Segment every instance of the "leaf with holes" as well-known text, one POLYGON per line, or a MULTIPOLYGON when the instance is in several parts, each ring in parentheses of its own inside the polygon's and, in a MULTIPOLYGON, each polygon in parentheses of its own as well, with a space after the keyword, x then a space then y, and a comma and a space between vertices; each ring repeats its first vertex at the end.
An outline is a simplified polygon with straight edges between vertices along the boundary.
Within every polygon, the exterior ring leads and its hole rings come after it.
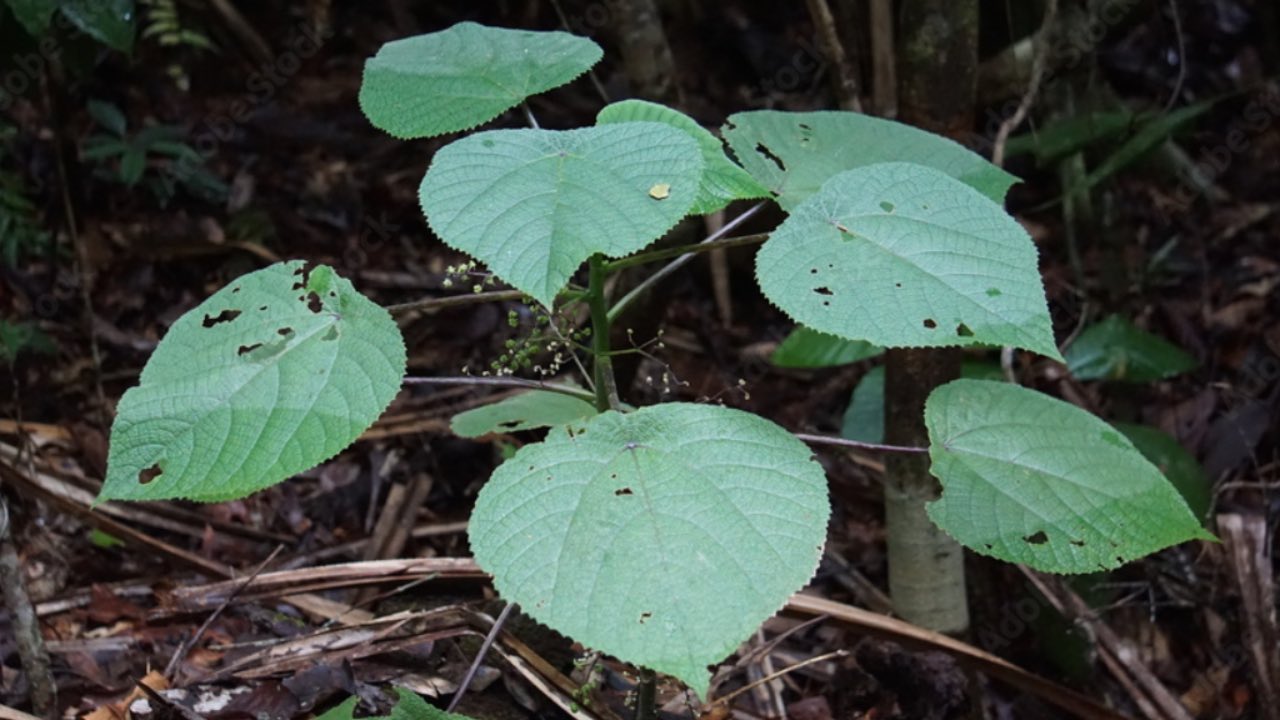
POLYGON ((596 252, 617 258, 644 248, 686 215, 698 192, 702 163, 696 142, 685 132, 660 123, 640 122, 612 124, 566 131, 534 130, 503 130, 478 133, 451 144, 437 152, 420 188, 420 200, 430 226, 447 244, 484 262, 498 277, 548 306, 584 261, 596 252))
POLYGON ((888 347, 1011 345, 1060 359, 1054 340, 1045 296, 1037 266, 1037 249, 1021 225, 980 193, 937 170, 909 163, 884 163, 847 171, 832 178, 821 190, 796 208, 757 253, 756 277, 766 296, 796 321, 815 330, 888 347))
POLYGON ((702 154, 704 165, 698 196, 690 212, 694 214, 707 214, 724 208, 730 201, 767 197, 770 193, 741 167, 727 158, 722 142, 690 117, 663 105, 641 100, 627 100, 606 106, 597 117, 597 124, 642 121, 649 121, 667 124, 686 132, 697 142, 702 154))
POLYGON ((373 423, 396 395, 405 369, 405 348, 397 326, 385 310, 368 300, 327 266, 306 267, 302 261, 279 263, 239 278, 175 321, 149 360, 137 385, 122 396, 112 430, 107 477, 99 499, 153 500, 175 498, 212 502, 242 497, 317 465, 345 448, 373 423))
POLYGON ((451 422, 451 431, 462 437, 472 438, 499 432, 512 432, 564 425, 593 416, 598 412, 592 404, 582 399, 561 393, 535 390, 518 394, 490 404, 468 410, 454 416, 451 422))
POLYGON ((961 379, 937 388, 927 400, 925 411, 933 473, 942 483, 942 496, 927 507, 931 519, 963 545, 979 553, 1057 573, 1083 573, 1114 568, 1174 544, 1194 539, 1214 539, 1201 528, 1176 489, 1121 433, 1084 410, 1034 391, 1002 382, 961 379))
POLYGON ((526 446, 497 469, 480 494, 469 525, 470 543, 478 564, 492 574, 500 594, 537 620, 599 651, 678 677, 705 698, 710 677, 706 667, 725 658, 810 579, 825 541, 829 507, 823 471, 806 446, 780 427, 751 413, 715 406, 675 403, 647 407, 628 415, 608 411, 588 421, 552 430, 544 442, 526 446))
POLYGON ((771 356, 771 361, 779 367, 796 368, 819 368, 846 365, 881 354, 884 349, 861 340, 849 340, 822 333, 803 326, 798 326, 784 339, 771 356))
POLYGON ((1113 315, 1085 329, 1065 351, 1066 362, 1073 376, 1081 380, 1113 380, 1129 382, 1150 382, 1171 377, 1193 369, 1199 364, 1194 358, 1179 348, 1157 336, 1139 329, 1119 315, 1113 315))
POLYGON ((401 139, 428 137, 472 128, 497 116, 533 95, 564 85, 586 72, 602 58, 602 50, 592 40, 562 32, 544 32, 488 27, 464 21, 445 30, 386 43, 366 62, 359 97, 360 108, 373 125, 401 139))
POLYGON ((963 182, 997 203, 1002 203, 1008 190, 1017 179, 956 142, 905 124, 851 112, 826 111, 798 113, 767 110, 739 113, 731 116, 725 124, 724 135, 739 160, 748 172, 777 195, 778 204, 789 211, 814 194, 832 177, 847 170, 888 161, 910 162, 930 167, 963 182))

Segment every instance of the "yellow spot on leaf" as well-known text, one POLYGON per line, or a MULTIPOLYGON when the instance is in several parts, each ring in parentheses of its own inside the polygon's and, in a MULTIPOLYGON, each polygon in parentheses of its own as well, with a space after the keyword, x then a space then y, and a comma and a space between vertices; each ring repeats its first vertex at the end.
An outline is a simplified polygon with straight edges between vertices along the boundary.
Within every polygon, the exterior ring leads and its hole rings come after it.
POLYGON ((671 186, 667 183, 660 183, 652 186, 649 190, 650 197, 657 200, 661 200, 669 198, 671 186))

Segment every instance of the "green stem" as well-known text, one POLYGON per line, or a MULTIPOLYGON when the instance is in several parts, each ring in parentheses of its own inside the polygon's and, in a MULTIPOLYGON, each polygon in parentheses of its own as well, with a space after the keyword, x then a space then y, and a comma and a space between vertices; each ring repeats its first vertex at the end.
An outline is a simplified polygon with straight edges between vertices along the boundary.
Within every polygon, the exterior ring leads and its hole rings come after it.
POLYGON ((441 385, 467 385, 524 388, 558 393, 592 402, 596 401, 593 392, 570 386, 512 377, 458 376, 430 377, 407 376, 402 379, 402 384, 409 385, 418 384, 441 385))
MULTIPOLYGON (((696 255, 691 252, 687 252, 673 260, 657 271, 650 274, 634 288, 615 303, 608 311, 608 319, 611 323, 621 317, 626 308, 658 283, 688 262, 696 255)), ((702 244, 709 244, 719 240, 765 207, 766 202, 761 201, 728 222, 705 240, 702 244)))
POLYGON ((609 310, 604 286, 607 275, 606 264, 603 255, 597 254, 589 259, 589 281, 585 298, 590 309, 592 340, 593 369, 596 407, 601 412, 620 408, 610 349, 610 325, 609 310))
POLYGON ((526 293, 516 290, 502 290, 469 294, 438 297, 429 297, 414 301, 387 306, 386 310, 394 315, 416 310, 423 311, 430 311, 439 309, 491 302, 519 301, 526 297, 526 293))
POLYGON ((696 243, 646 252, 607 262, 606 269, 610 272, 638 265, 645 264, 683 255, 699 253, 761 243, 769 238, 768 232, 748 235, 725 238, 712 241, 703 241, 696 243))
POLYGON ((635 720, 657 720, 656 693, 656 676, 653 670, 641 667, 637 695, 635 720))

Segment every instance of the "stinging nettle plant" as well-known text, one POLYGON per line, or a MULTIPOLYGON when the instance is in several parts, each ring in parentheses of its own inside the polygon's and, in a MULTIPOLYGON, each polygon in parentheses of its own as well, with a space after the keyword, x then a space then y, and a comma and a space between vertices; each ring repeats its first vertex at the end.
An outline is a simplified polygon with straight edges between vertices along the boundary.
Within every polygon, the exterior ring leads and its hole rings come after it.
MULTIPOLYGON (((1014 178, 956 143, 901 124, 847 112, 744 112, 729 118, 722 141, 677 111, 647 102, 625 101, 603 108, 594 126, 570 130, 520 129, 482 131, 454 140, 436 153, 419 188, 422 208, 436 235, 548 310, 579 302, 590 310, 591 371, 582 379, 592 390, 534 391, 454 418, 459 435, 548 427, 546 439, 523 447, 501 465, 481 491, 468 529, 472 551, 505 600, 587 646, 680 679, 705 699, 711 664, 721 661, 811 578, 823 550, 830 508, 823 470, 805 443, 766 418, 722 406, 674 402, 631 410, 618 399, 612 378, 609 322, 621 308, 606 297, 604 280, 618 267, 672 257, 646 248, 687 215, 714 212, 735 200, 772 197, 789 215, 757 252, 756 278, 766 297, 807 329, 857 343, 856 353, 882 347, 1013 346, 1059 360, 1032 240, 1001 206, 1014 178)), ((182 498, 215 501, 244 496, 324 461, 347 446, 385 410, 403 383, 404 344, 393 318, 329 268, 296 261, 268 267, 233 281, 175 323, 119 406, 101 500, 182 498)), ((989 380, 960 379, 935 390, 925 410, 932 470, 944 489, 928 514, 943 530, 977 552, 1060 574, 1105 570, 1187 539, 1209 538, 1173 487, 1122 435, 1084 410, 1028 389, 989 380)), ((603 55, 593 41, 559 32, 516 31, 463 23, 444 31, 388 43, 367 63, 359 103, 372 124, 402 139, 466 131, 582 74, 603 55)))

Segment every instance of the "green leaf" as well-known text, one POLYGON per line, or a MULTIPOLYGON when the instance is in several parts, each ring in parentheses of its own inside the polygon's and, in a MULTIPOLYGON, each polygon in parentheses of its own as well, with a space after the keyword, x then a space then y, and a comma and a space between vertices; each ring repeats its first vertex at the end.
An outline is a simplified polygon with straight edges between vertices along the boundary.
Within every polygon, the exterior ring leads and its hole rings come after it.
POLYGON ((39 38, 48 30, 54 13, 60 4, 59 0, 5 0, 13 14, 14 18, 21 24, 27 33, 33 37, 39 38))
POLYGON ((451 422, 451 431, 462 437, 472 438, 499 432, 512 432, 564 425, 593 416, 597 413, 595 407, 582 399, 561 393, 535 390, 515 395, 494 403, 471 409, 454 416, 451 422))
POLYGON ((133 47, 135 31, 135 9, 133 0, 62 0, 59 7, 63 13, 74 25, 94 39, 113 49, 129 54, 133 47))
POLYGON ((848 406, 842 420, 841 437, 862 442, 877 443, 884 443, 884 386, 885 370, 884 366, 877 366, 869 371, 860 379, 853 392, 848 406))
POLYGON ((718 406, 674 403, 647 407, 630 414, 607 412, 586 422, 552 430, 544 442, 526 446, 497 470, 481 492, 470 522, 470 543, 478 564, 492 574, 499 594, 539 621, 594 649, 678 677, 705 699, 710 676, 706 667, 725 658, 812 577, 823 547, 830 510, 823 471, 807 447, 783 429, 759 416, 718 406))
MULTIPOLYGON (((472 720, 468 716, 447 712, 429 704, 414 692, 401 688, 395 688, 398 701, 387 716, 363 716, 365 720, 472 720)), ((321 715, 317 720, 355 720, 360 697, 352 696, 338 706, 321 715)))
POLYGON ((143 149, 135 147, 129 147, 120 159, 119 178, 125 185, 134 186, 142 177, 146 168, 146 155, 143 149))
POLYGON ((882 348, 860 340, 848 340, 813 330, 803 326, 797 326, 772 353, 771 362, 779 367, 796 368, 822 368, 849 364, 878 355, 883 352, 882 348))
POLYGON ((373 125, 398 138, 421 138, 469 129, 489 120, 524 101, 528 97, 568 83, 588 70, 602 58, 602 50, 592 40, 562 32, 541 32, 488 27, 464 21, 445 30, 386 43, 366 62, 359 97, 360 107, 373 125))
POLYGON ((950 140, 904 124, 851 112, 824 111, 803 113, 772 111, 753 111, 732 115, 725 124, 724 135, 737 157, 749 173, 776 194, 778 203, 789 212, 817 191, 831 178, 846 170, 889 161, 911 162, 934 168, 971 186, 996 203, 1002 203, 1009 188, 1017 179, 961 145, 950 140))
POLYGON ((666 124, 686 132, 697 142, 701 151, 704 165, 698 196, 690 212, 694 214, 707 214, 721 209, 734 200, 768 197, 770 192, 757 182, 752 176, 726 156, 722 141, 689 117, 675 110, 659 104, 641 100, 626 100, 606 106, 597 116, 597 124, 642 121, 652 121, 666 124))
POLYGON ((697 193, 702 164, 696 143, 684 132, 660 123, 641 122, 613 124, 565 131, 535 130, 504 130, 476 133, 438 151, 420 187, 420 201, 432 228, 447 244, 484 262, 498 277, 548 306, 584 261, 597 252, 617 258, 638 251, 667 231, 689 211, 697 193))
POLYGON ((175 321, 144 368, 139 385, 127 391, 119 403, 111 438, 107 477, 99 499, 151 500, 171 498, 217 501, 246 496, 323 462, 349 445, 376 420, 397 393, 405 367, 405 349, 397 326, 386 311, 362 296, 326 265, 307 269, 302 261, 279 263, 239 278, 175 321))
POLYGON ((1113 423, 1114 427, 1126 436, 1148 461, 1157 467, 1182 496, 1194 516, 1202 521, 1206 519, 1211 508, 1213 499, 1213 485, 1203 468, 1189 452, 1173 437, 1153 427, 1124 423, 1113 423))
POLYGON ((34 324, 26 322, 11 322, 0 318, 0 361, 12 363, 22 354, 31 353, 47 355, 56 352, 56 346, 52 338, 34 324))
POLYGON ((1070 372, 1079 380, 1114 380, 1140 383, 1169 378, 1195 368, 1198 364, 1195 358, 1159 337, 1138 329, 1120 315, 1112 315, 1102 321, 1086 328, 1066 350, 1065 357, 1070 372))
POLYGON ((1020 224, 978 192, 938 170, 907 163, 885 163, 847 171, 830 179, 819 192, 797 206, 756 255, 756 274, 764 294, 797 322, 819 331, 889 347, 1012 345, 1059 359, 1038 269, 1036 247, 1020 224))
POLYGON ((87 103, 87 109, 90 115, 99 126, 119 137, 123 137, 126 133, 127 127, 127 120, 121 109, 116 105, 109 102, 91 99, 87 103))
POLYGON ((931 442, 932 473, 942 482, 943 494, 926 508, 932 520, 962 544, 979 553, 1057 573, 1083 573, 1112 568, 1175 544, 1194 539, 1214 539, 1202 529, 1173 485, 1126 439, 1109 425, 1080 408, 1027 389, 1006 383, 961 379, 936 388, 926 403, 925 420, 931 442))
POLYGON ((1082 194, 1128 166, 1157 146, 1166 141, 1182 126, 1208 111, 1222 98, 1214 98, 1166 113, 1161 113, 1142 125, 1143 126, 1088 174, 1082 183, 1070 188, 1065 188, 1063 198, 1082 194))
POLYGON ((1033 153, 1039 166, 1044 167, 1069 155, 1086 149, 1092 144, 1109 140, 1131 129, 1140 117, 1132 111, 1124 109, 1116 111, 1090 112, 1057 118, 1042 128, 1009 138, 1005 148, 1006 158, 1028 153, 1033 153))

